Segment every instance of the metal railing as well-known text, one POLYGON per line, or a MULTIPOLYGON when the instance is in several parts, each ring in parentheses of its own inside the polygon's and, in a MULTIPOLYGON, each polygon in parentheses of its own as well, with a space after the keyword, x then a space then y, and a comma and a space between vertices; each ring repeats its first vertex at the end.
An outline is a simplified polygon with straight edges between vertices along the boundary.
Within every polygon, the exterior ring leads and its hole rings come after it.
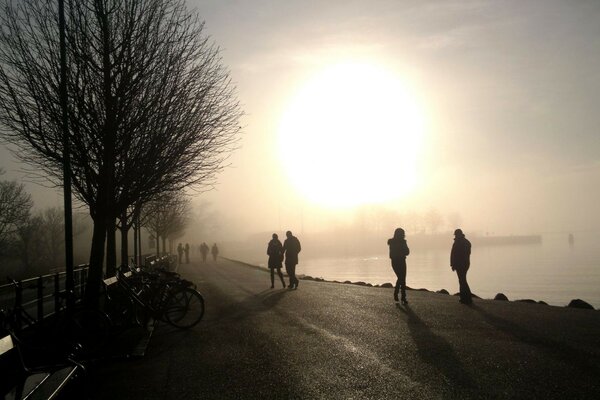
MULTIPOLYGON (((0 309, 9 310, 17 314, 14 323, 17 325, 13 327, 17 331, 36 324, 58 312, 65 306, 61 299, 66 297, 66 272, 58 272, 53 274, 49 274, 27 279, 11 282, 0 286, 0 309)), ((88 265, 80 265, 74 269, 74 296, 76 301, 81 300, 85 294, 85 288, 88 272, 88 265)))

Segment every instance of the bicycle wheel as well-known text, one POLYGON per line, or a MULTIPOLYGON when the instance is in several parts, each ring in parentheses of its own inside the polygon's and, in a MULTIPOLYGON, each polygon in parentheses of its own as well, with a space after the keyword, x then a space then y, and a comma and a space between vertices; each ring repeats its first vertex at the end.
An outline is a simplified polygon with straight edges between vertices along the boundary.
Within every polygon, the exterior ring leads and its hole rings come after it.
POLYGON ((204 312, 204 301, 202 295, 196 290, 189 288, 179 288, 170 294, 165 303, 164 314, 166 321, 170 324, 178 328, 185 329, 193 327, 202 319, 204 312))

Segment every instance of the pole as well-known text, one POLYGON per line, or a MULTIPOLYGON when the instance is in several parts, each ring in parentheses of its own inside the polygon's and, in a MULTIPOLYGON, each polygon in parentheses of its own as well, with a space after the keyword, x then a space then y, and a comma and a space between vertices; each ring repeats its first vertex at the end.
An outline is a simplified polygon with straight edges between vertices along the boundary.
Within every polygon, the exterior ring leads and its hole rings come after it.
POLYGON ((74 303, 73 248, 71 182, 70 144, 68 126, 68 109, 67 89, 66 34, 64 0, 58 0, 59 16, 60 54, 60 101, 62 112, 63 158, 63 179, 64 201, 65 239, 66 284, 67 296, 67 307, 69 311, 74 303))

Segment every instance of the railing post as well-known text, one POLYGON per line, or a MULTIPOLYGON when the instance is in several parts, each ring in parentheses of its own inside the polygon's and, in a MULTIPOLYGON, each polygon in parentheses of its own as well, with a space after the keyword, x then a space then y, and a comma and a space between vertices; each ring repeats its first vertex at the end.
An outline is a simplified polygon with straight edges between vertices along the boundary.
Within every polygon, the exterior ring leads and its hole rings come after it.
POLYGON ((21 330, 21 316, 20 316, 22 308, 22 288, 21 281, 16 282, 15 291, 15 312, 17 316, 15 319, 15 330, 18 332, 22 331, 21 330))
POLYGON ((87 280, 87 276, 89 268, 89 265, 88 267, 84 267, 81 271, 80 278, 81 276, 81 285, 80 287, 81 299, 83 299, 85 295, 86 286, 87 280))
POLYGON ((58 313, 60 309, 60 301, 59 297, 60 289, 59 275, 57 272, 54 276, 54 297, 55 313, 58 313))
POLYGON ((39 276, 37 280, 37 323, 40 324, 44 317, 44 312, 43 307, 44 301, 43 280, 42 276, 39 276))

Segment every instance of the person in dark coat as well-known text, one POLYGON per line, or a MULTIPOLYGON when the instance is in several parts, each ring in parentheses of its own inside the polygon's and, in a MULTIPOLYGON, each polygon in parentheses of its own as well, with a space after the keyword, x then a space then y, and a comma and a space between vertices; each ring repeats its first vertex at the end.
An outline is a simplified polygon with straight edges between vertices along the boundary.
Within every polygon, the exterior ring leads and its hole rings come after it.
POLYGON ((219 253, 219 250, 216 243, 214 243, 211 249, 211 253, 215 262, 217 261, 217 257, 219 253))
POLYGON ((301 250, 301 246, 299 240, 294 236, 293 236, 291 231, 286 231, 286 239, 283 245, 283 252, 285 255, 285 263, 286 271, 289 277, 289 289, 298 289, 298 280, 295 273, 296 267, 298 263, 298 255, 301 250))
POLYGON ((451 252, 450 264, 453 271, 456 271, 458 277, 460 290, 460 302, 464 304, 472 304, 472 295, 466 277, 470 264, 471 244, 469 240, 467 240, 461 229, 456 229, 454 233, 455 237, 451 252))
POLYGON ((406 256, 408 256, 410 252, 405 239, 405 231, 401 228, 396 228, 393 238, 389 239, 387 243, 389 247, 389 254, 391 261, 392 267, 397 277, 394 293, 394 299, 397 303, 399 301, 398 296, 400 290, 402 304, 407 304, 406 293, 406 272, 407 268, 406 263, 406 256))
POLYGON ((268 266, 270 270, 271 282, 271 288, 274 289, 274 274, 275 268, 284 288, 286 287, 283 275, 281 271, 283 258, 283 246, 281 242, 280 242, 276 233, 272 234, 272 240, 268 244, 267 250, 267 254, 269 257, 268 262, 268 266))
POLYGON ((203 262, 206 262, 206 259, 209 251, 209 247, 204 241, 200 246, 200 250, 203 262))
POLYGON ((183 247, 181 243, 179 243, 177 247, 178 257, 178 263, 181 264, 182 264, 183 260, 183 247))
POLYGON ((186 243, 184 247, 184 251, 185 255, 186 264, 189 264, 189 257, 190 247, 189 243, 186 243))

